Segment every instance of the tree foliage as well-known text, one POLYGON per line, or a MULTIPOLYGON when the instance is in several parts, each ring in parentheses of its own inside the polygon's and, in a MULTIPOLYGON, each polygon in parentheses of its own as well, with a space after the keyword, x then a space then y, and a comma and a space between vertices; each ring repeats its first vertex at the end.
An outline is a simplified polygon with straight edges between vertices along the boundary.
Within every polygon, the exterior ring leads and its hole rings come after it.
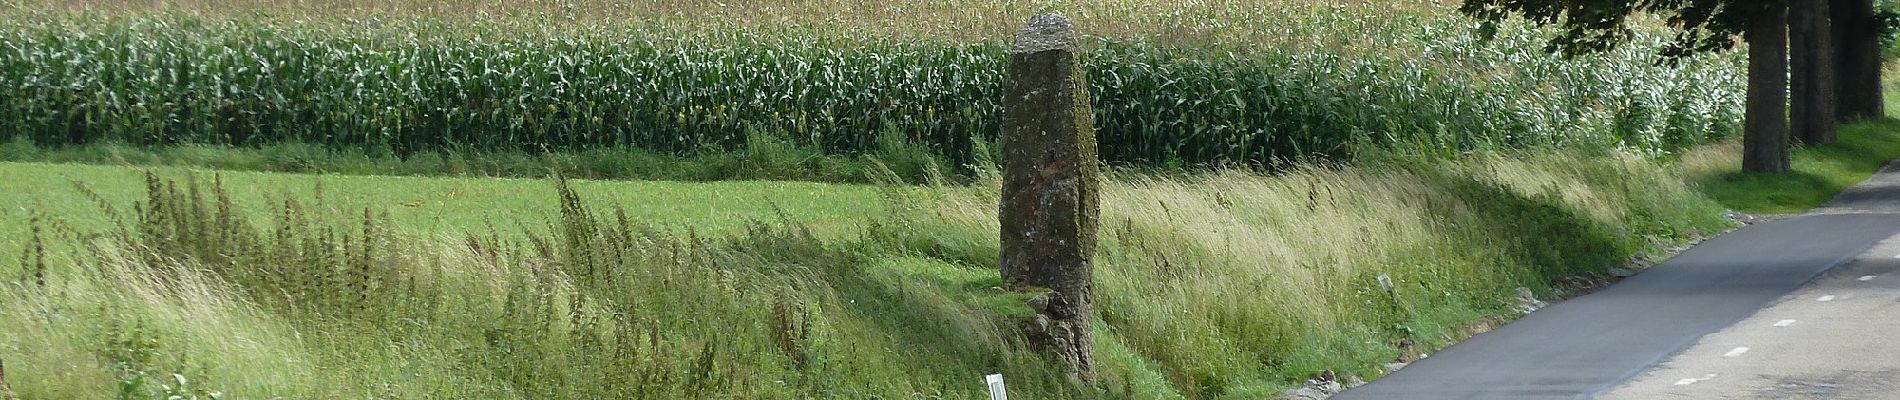
POLYGON ((1536 24, 1559 27, 1561 33, 1548 43, 1546 50, 1569 56, 1605 51, 1628 41, 1634 36, 1630 25, 1633 17, 1644 13, 1662 16, 1677 33, 1672 42, 1661 51, 1662 61, 1673 61, 1696 54, 1731 49, 1753 15, 1786 6, 1783 0, 1465 0, 1459 11, 1484 20, 1483 30, 1493 31, 1499 23, 1513 16, 1521 16, 1536 24))

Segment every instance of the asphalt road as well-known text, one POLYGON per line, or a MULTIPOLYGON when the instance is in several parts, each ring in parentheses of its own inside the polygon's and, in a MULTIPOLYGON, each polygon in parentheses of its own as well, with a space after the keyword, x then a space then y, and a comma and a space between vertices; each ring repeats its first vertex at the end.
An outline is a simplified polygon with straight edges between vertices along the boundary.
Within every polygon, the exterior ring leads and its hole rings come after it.
POLYGON ((1900 257, 1900 237, 1888 239, 1854 261, 1830 271, 1825 276, 1738 323, 1701 339, 1697 344, 1618 387, 1597 396, 1597 400, 1689 400, 1712 399, 1837 400, 1892 400, 1900 397, 1900 340, 1893 340, 1893 332, 1900 332, 1900 257))
POLYGON ((1866 183, 1844 192, 1831 204, 1813 213, 1750 226, 1703 242, 1668 261, 1597 292, 1555 304, 1495 330, 1464 341, 1369 384, 1339 394, 1333 399, 1584 399, 1608 392, 1696 344, 1706 335, 1725 329, 1786 297, 1825 272, 1868 251, 1875 244, 1900 232, 1900 199, 1900 176, 1891 166, 1866 183))

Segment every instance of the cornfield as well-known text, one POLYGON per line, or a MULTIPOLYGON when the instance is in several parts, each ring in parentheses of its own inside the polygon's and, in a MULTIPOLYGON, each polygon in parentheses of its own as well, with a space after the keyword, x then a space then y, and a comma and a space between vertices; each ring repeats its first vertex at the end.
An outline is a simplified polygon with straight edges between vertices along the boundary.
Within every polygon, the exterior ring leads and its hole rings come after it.
MULTIPOLYGON (((974 142, 996 139, 1006 40, 949 40, 794 27, 693 29, 656 24, 591 24, 555 29, 507 20, 357 19, 339 23, 155 13, 138 15, 64 14, 0 21, 1 137, 53 146, 95 143, 259 145, 290 142, 385 151, 398 156, 439 149, 554 151, 601 148, 634 148, 679 154, 739 150, 754 136, 770 136, 835 154, 869 153, 893 136, 962 164, 974 160, 974 142)), ((1739 59, 1726 54, 1672 66, 1654 66, 1655 34, 1611 53, 1567 61, 1541 52, 1545 32, 1517 26, 1483 37, 1458 16, 1373 17, 1342 10, 1315 14, 1292 26, 1329 27, 1285 31, 1289 37, 1315 37, 1356 29, 1357 48, 1256 46, 1228 41, 1095 37, 1085 46, 1102 157, 1113 165, 1269 165, 1288 160, 1350 157, 1363 145, 1399 145, 1452 153, 1473 148, 1582 145, 1664 154, 1734 131, 1740 120, 1739 59)))

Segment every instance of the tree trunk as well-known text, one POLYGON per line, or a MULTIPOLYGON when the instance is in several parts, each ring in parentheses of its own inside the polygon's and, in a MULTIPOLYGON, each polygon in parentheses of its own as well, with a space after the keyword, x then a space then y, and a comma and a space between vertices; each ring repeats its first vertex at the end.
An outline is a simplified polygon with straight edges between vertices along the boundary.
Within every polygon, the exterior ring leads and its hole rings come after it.
POLYGON ((1885 111, 1881 75, 1881 51, 1874 13, 1874 0, 1834 0, 1830 8, 1835 56, 1835 70, 1838 119, 1842 121, 1850 121, 1885 118, 1885 111))
POLYGON ((1751 18, 1744 34, 1748 44, 1748 78, 1745 117, 1743 167, 1744 172, 1765 173, 1785 172, 1790 170, 1788 126, 1786 118, 1787 82, 1787 50, 1786 21, 1787 9, 1783 7, 1772 7, 1751 18))
POLYGON ((1829 0, 1796 0, 1790 3, 1789 30, 1792 99, 1790 115, 1794 139, 1804 145, 1830 144, 1836 141, 1835 123, 1836 119, 1834 61, 1834 51, 1829 20, 1829 0))

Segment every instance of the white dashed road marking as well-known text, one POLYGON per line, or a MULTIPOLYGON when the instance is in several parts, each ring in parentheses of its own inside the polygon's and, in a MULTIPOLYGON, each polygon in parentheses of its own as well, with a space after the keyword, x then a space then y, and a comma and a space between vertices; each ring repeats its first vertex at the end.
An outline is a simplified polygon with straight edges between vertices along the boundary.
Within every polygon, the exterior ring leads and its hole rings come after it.
POLYGON ((1834 300, 1837 297, 1833 295, 1825 295, 1818 298, 1817 301, 1825 302, 1834 300))
POLYGON ((1749 347, 1737 347, 1724 354, 1724 357, 1737 357, 1749 351, 1749 347))
POLYGON ((1772 325, 1778 327, 1785 327, 1790 326, 1796 322, 1796 320, 1790 319, 1785 319, 1777 322, 1772 325))
POLYGON ((1687 385, 1706 380, 1710 380, 1716 377, 1716 374, 1708 374, 1700 378, 1686 378, 1676 381, 1674 385, 1687 385))

